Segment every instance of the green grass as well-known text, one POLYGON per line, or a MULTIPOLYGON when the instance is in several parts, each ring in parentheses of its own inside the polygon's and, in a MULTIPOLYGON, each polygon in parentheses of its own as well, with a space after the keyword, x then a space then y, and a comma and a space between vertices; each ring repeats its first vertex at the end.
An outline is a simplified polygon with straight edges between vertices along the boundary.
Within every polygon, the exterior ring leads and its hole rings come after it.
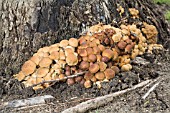
POLYGON ((170 0, 154 0, 155 3, 166 4, 170 4, 170 0))
POLYGON ((170 21, 170 11, 167 11, 165 14, 165 18, 169 21, 170 21))

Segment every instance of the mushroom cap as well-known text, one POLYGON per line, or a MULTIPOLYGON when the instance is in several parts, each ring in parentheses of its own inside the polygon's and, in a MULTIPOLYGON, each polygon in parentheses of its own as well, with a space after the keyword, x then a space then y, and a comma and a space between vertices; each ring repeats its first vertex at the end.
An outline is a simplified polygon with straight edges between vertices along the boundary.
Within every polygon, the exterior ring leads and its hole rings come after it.
POLYGON ((81 76, 77 76, 79 77, 75 77, 75 82, 82 82, 80 81, 84 78, 81 76))
POLYGON ((88 55, 89 55, 93 53, 93 48, 89 47, 87 48, 86 49, 88 55))
POLYGON ((47 73, 47 75, 43 77, 45 81, 53 80, 52 79, 52 73, 47 73))
POLYGON ((100 71, 104 71, 106 69, 107 65, 107 64, 103 62, 99 62, 99 65, 100 71))
POLYGON ((132 69, 132 66, 130 64, 126 64, 121 67, 121 71, 128 71, 132 69))
POLYGON ((76 55, 74 54, 68 54, 68 56, 66 58, 66 63, 70 66, 76 65, 78 63, 78 59, 76 55))
POLYGON ((36 65, 33 61, 29 60, 25 62, 21 69, 21 70, 26 76, 33 73, 35 71, 36 67, 36 65))
POLYGON ((42 67, 48 67, 52 64, 52 60, 48 57, 43 57, 39 63, 39 66, 42 67))
POLYGON ((67 40, 62 40, 61 42, 60 40, 59 46, 65 48, 67 45, 68 47, 69 41, 67 40))
POLYGON ((88 43, 89 47, 96 47, 98 45, 96 43, 92 41, 91 43, 91 41, 88 43))
POLYGON ((110 59, 112 58, 114 54, 112 50, 108 49, 106 49, 102 52, 102 56, 104 56, 110 59))
POLYGON ((30 59, 32 61, 37 65, 38 65, 41 59, 42 58, 38 55, 37 54, 33 55, 30 59))
POLYGON ((92 73, 88 71, 88 72, 85 73, 84 78, 86 80, 90 80, 93 76, 93 74, 92 73))
POLYGON ((92 85, 90 80, 86 80, 84 83, 84 87, 86 88, 90 88, 92 85))
POLYGON ((117 66, 112 66, 111 69, 115 71, 115 74, 117 74, 121 71, 120 70, 117 66))
POLYGON ((72 85, 75 84, 75 80, 73 78, 69 78, 68 80, 67 78, 67 83, 68 85, 72 85))
POLYGON ((88 57, 87 56, 83 56, 85 57, 82 57, 83 62, 84 61, 88 61, 88 57))
POLYGON ((74 53, 74 50, 70 48, 65 48, 65 56, 69 56, 67 55, 72 54, 74 53))
POLYGON ((115 70, 114 72, 111 68, 107 68, 104 72, 106 79, 109 79, 107 80, 114 78, 115 74, 115 70))
POLYGON ((89 69, 90 64, 88 64, 90 63, 86 61, 82 61, 79 66, 80 69, 85 70, 89 69))
POLYGON ((82 57, 87 56, 87 52, 86 49, 78 49, 78 54, 82 57))
POLYGON ((81 45, 85 43, 86 43, 86 39, 84 37, 86 36, 81 36, 78 40, 79 44, 81 45))
POLYGON ((132 50, 134 46, 130 44, 125 47, 125 52, 130 53, 132 50))
POLYGON ((44 78, 40 77, 38 78, 36 78, 36 84, 44 81, 44 78))
POLYGON ((98 79, 94 76, 90 79, 92 82, 96 82, 97 80, 98 79))
POLYGON ((100 52, 100 48, 96 46, 94 47, 93 48, 93 53, 95 54, 99 54, 100 52))
POLYGON ((99 45, 98 46, 98 47, 102 53, 105 49, 105 46, 101 44, 99 45))
POLYGON ((113 59, 114 60, 116 60, 118 58, 119 54, 115 48, 112 48, 113 54, 114 54, 113 59))
POLYGON ((49 52, 50 54, 55 51, 59 52, 58 51, 61 49, 57 46, 52 46, 54 47, 50 47, 49 52))
POLYGON ((77 47, 78 45, 78 40, 75 38, 70 38, 69 41, 69 45, 73 47, 77 47))
POLYGON ((18 74, 14 75, 15 78, 19 81, 20 81, 24 80, 25 76, 26 75, 22 73, 24 72, 20 71, 18 74))
POLYGON ((92 54, 91 53, 88 57, 88 61, 91 62, 96 62, 97 58, 96 55, 92 54))
POLYGON ((49 52, 50 47, 46 46, 46 47, 41 48, 37 51, 40 52, 45 52, 43 53, 49 52))
POLYGON ((58 51, 55 51, 51 52, 51 53, 49 57, 50 59, 57 60, 60 58, 60 55, 58 51))
POLYGON ((104 56, 102 56, 101 61, 107 63, 110 59, 108 57, 104 56))
POLYGON ((106 75, 102 72, 97 72, 95 75, 95 77, 99 80, 104 80, 105 76, 106 75))
POLYGON ((46 76, 49 71, 49 69, 47 68, 39 68, 37 71, 36 75, 38 76, 36 77, 42 77, 46 76))
POLYGON ((93 63, 95 64, 90 65, 89 70, 91 73, 96 73, 99 69, 99 65, 97 63, 93 63))
POLYGON ((118 49, 125 49, 125 48, 127 44, 126 42, 122 41, 121 41, 116 45, 120 48, 118 49))

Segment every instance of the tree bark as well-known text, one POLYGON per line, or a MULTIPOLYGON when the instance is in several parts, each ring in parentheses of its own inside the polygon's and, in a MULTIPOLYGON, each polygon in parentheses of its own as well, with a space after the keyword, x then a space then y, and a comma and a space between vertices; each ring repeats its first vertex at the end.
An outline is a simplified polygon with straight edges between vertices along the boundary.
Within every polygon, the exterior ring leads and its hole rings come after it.
POLYGON ((101 22, 105 24, 111 24, 115 26, 118 26, 123 23, 126 18, 128 23, 140 22, 144 21, 148 23, 156 26, 159 32, 158 39, 160 43, 165 43, 165 47, 168 47, 168 43, 166 41, 170 35, 167 28, 168 26, 163 16, 162 12, 155 10, 156 6, 149 0, 1 0, 0 12, 1 16, 0 23, 1 30, 0 31, 0 74, 10 78, 12 74, 17 73, 20 69, 21 65, 41 47, 47 46, 52 44, 58 42, 63 39, 67 39, 71 37, 77 37, 83 32, 90 26, 101 22), (128 8, 135 8, 139 10, 140 14, 140 18, 136 20, 132 19, 129 14, 128 8), (121 5, 125 10, 122 16, 119 15, 117 8, 121 5))

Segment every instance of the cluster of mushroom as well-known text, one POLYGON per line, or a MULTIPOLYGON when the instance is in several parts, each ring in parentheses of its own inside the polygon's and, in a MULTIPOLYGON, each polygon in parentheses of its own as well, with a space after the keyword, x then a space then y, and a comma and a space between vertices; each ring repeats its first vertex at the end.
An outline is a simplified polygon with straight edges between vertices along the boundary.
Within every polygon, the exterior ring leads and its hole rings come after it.
MULTIPOLYGON (((133 59, 137 56, 145 53, 152 44, 152 48, 160 46, 160 45, 154 43, 156 43, 157 30, 154 26, 143 23, 144 26, 141 31, 136 25, 121 25, 120 28, 116 28, 110 25, 97 24, 89 28, 89 30, 86 35, 81 36, 79 39, 71 38, 68 40, 63 40, 59 43, 52 45, 48 47, 44 47, 38 50, 39 51, 32 56, 29 60, 25 62, 19 74, 14 75, 19 81, 23 81, 26 87, 45 81, 60 79, 64 78, 65 76, 69 76, 78 73, 83 72, 87 72, 83 76, 79 76, 74 78, 70 78, 66 80, 67 84, 71 85, 77 82, 78 83, 83 84, 86 88, 90 88, 94 83, 98 84, 103 81, 108 81, 121 71, 128 71, 132 69, 130 62, 133 59), (143 35, 145 33, 146 37, 143 35)), ((49 87, 51 83, 44 83, 33 87, 35 90, 41 88, 49 87)))

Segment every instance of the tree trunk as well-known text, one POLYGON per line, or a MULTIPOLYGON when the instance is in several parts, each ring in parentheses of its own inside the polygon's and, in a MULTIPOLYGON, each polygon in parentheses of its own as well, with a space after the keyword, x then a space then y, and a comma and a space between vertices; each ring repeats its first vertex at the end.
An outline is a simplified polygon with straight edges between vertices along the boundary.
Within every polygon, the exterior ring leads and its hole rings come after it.
POLYGON ((0 31, 0 75, 5 75, 3 76, 10 77, 13 73, 17 73, 19 71, 22 64, 41 47, 50 45, 54 43, 58 42, 63 39, 67 39, 71 37, 77 37, 83 32, 90 26, 101 22, 105 24, 111 24, 115 26, 118 26, 123 23, 126 18, 128 23, 140 22, 144 21, 148 23, 156 26, 159 32, 158 39, 160 43, 165 43, 165 47, 168 47, 168 43, 166 41, 170 35, 167 29, 168 26, 165 22, 162 12, 155 10, 156 6, 149 0, 1 0, 0 13, 1 18, 0 21, 0 27, 2 28, 0 31), (131 19, 129 13, 128 8, 135 8, 139 10, 140 14, 140 18, 137 20, 131 19), (125 10, 121 17, 117 10, 118 6, 122 6, 125 10))

